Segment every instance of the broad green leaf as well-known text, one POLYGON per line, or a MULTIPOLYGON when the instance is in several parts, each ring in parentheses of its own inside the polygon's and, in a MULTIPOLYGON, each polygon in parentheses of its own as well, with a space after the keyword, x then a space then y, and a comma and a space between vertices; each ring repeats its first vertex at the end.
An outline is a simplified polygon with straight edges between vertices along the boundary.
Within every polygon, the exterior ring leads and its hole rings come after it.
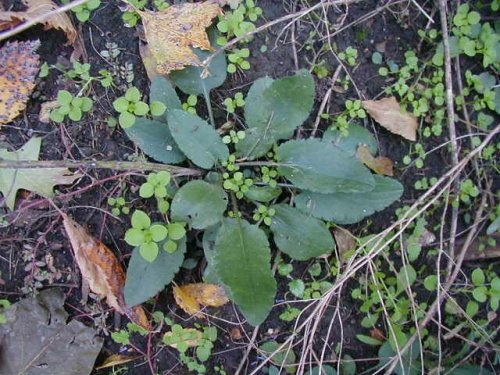
MULTIPOLYGON (((150 103, 157 101, 163 103, 166 107, 168 111, 172 109, 182 109, 182 104, 178 97, 176 92, 172 85, 165 77, 158 76, 152 80, 150 90, 150 103)), ((166 122, 166 112, 159 116, 153 116, 153 118, 161 121, 166 122)))
MULTIPOLYGON (((454 368, 453 369, 453 375, 494 375, 494 372, 491 371, 478 365, 464 365, 454 368)), ((451 368, 450 370, 449 368, 448 373, 450 373, 451 368)))
POLYGON ((219 222, 222 218, 222 216, 227 207, 227 198, 226 194, 222 188, 200 180, 196 180, 187 183, 178 190, 173 199, 171 205, 171 215, 173 220, 178 221, 186 221, 195 229, 204 229, 219 222))
POLYGON ((263 129, 270 129, 276 139, 281 139, 284 135, 288 135, 304 122, 308 117, 313 106, 315 94, 315 85, 311 74, 306 70, 300 70, 295 76, 285 77, 273 81, 266 77, 255 82, 250 91, 246 99, 245 114, 245 118, 249 127, 257 127, 263 129))
POLYGON ((359 146, 362 145, 367 145, 372 155, 376 155, 378 148, 377 142, 373 134, 362 126, 357 124, 351 124, 348 129, 348 135, 343 135, 339 130, 332 128, 326 130, 323 136, 323 141, 328 142, 344 151, 350 155, 355 155, 359 146))
POLYGON ((167 111, 168 126, 173 137, 178 146, 191 161, 198 166, 205 169, 210 169, 220 160, 227 160, 229 153, 227 146, 222 141, 216 130, 203 120, 197 116, 182 110, 175 109, 167 111))
POLYGON ((171 282, 181 266, 184 260, 184 254, 186 250, 186 242, 184 238, 179 243, 179 248, 173 253, 169 253, 163 250, 163 242, 159 247, 160 249, 157 257, 153 262, 149 262, 142 257, 137 246, 133 251, 132 256, 127 269, 127 276, 124 291, 126 304, 131 307, 142 303, 153 297, 164 288, 167 284, 171 282))
MULTIPOLYGON (((221 86, 226 79, 227 73, 226 57, 223 52, 217 54, 208 67, 208 75, 204 74, 204 67, 196 66, 188 66, 184 69, 180 71, 172 71, 169 76, 175 84, 180 90, 189 95, 198 95, 202 94, 206 96, 214 88, 221 86)), ((214 52, 197 49, 193 49, 193 52, 203 61, 214 52)), ((214 45, 217 38, 217 33, 212 30, 209 30, 209 36, 212 43, 214 45)))
POLYGON ((485 275, 482 269, 481 268, 477 268, 473 270, 471 277, 471 279, 474 285, 479 286, 483 285, 485 282, 485 275))
POLYGON ((305 191, 297 196, 295 201, 296 207, 304 212, 313 216, 319 218, 339 224, 353 224, 372 214, 385 208, 400 198, 403 192, 403 186, 397 181, 388 177, 374 176, 375 182, 375 187, 372 191, 364 193, 341 193, 323 194, 307 192, 305 191))
MULTIPOLYGON (((412 344, 410 348, 402 357, 402 363, 398 359, 398 363, 394 371, 395 375, 417 375, 421 374, 420 349, 420 345, 419 340, 415 340, 412 344)), ((388 362, 398 355, 395 350, 392 349, 388 340, 380 348, 378 353, 379 361, 379 366, 383 367, 387 366, 388 362)))
POLYGON ((278 172, 299 188, 321 193, 362 193, 372 191, 375 186, 374 178, 370 171, 365 167, 353 156, 348 156, 345 152, 334 147, 330 144, 317 139, 310 139, 306 140, 291 140, 278 147, 276 154, 279 161, 278 172))
POLYGON ((267 317, 273 306, 277 288, 271 269, 271 254, 266 234, 259 228, 242 219, 225 219, 217 235, 215 246, 215 269, 220 280, 228 289, 230 298, 237 304, 249 323, 255 326, 263 322, 267 317))
POLYGON ((337 375, 337 371, 332 366, 328 365, 324 365, 320 367, 316 366, 304 374, 308 375, 337 375))
POLYGON ((322 221, 310 216, 306 215, 297 209, 284 204, 270 206, 275 209, 275 214, 272 218, 271 230, 274 235, 274 241, 279 249, 294 259, 299 260, 305 260, 332 252, 334 248, 334 242, 330 232, 322 221))
MULTIPOLYGON (((296 356, 292 348, 288 348, 286 345, 269 359, 274 364, 278 366, 287 366, 287 369, 291 369, 290 366, 296 363, 296 356)), ((265 354, 263 355, 270 356, 279 349, 282 344, 278 343, 275 341, 269 341, 262 344, 259 349, 265 354)))
MULTIPOLYGON (((77 173, 73 174, 65 168, 18 169, 6 168, 0 168, 0 191, 3 195, 5 204, 9 209, 14 210, 16 195, 19 189, 29 190, 47 198, 54 196, 53 190, 56 185, 69 184, 73 183, 78 178, 82 176, 77 173)), ((39 156, 42 139, 38 137, 33 137, 17 151, 10 152, 5 149, 0 148, 0 163, 2 159, 17 161, 33 161, 38 160, 39 156)))
POLYGON ((185 156, 178 148, 171 135, 168 125, 164 122, 142 118, 137 118, 134 126, 123 129, 127 135, 144 153, 157 161, 165 163, 176 164, 180 163, 185 160, 185 156))
POLYGON ((203 274, 203 278, 204 282, 214 284, 220 284, 220 281, 216 271, 215 264, 215 243, 218 232, 221 226, 219 223, 208 228, 206 228, 203 234, 202 243, 204 253, 207 264, 203 274))
POLYGON ((269 129, 254 128, 250 128, 245 131, 245 138, 237 143, 235 147, 237 156, 246 158, 250 159, 254 159, 263 156, 271 149, 273 145, 276 141, 273 135, 269 129))

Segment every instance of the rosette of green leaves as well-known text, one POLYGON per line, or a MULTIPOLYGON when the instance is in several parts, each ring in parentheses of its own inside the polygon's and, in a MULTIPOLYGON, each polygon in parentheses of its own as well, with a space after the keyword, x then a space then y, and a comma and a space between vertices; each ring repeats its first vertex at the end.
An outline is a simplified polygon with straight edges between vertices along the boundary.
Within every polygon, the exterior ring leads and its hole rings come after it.
POLYGON ((67 115, 71 120, 76 121, 80 121, 84 113, 88 112, 92 109, 93 105, 92 99, 85 97, 74 97, 72 94, 65 90, 58 91, 57 100, 58 107, 50 112, 50 119, 57 123, 62 123, 67 115))
POLYGON ((136 121, 136 116, 146 116, 150 111, 152 116, 161 116, 166 111, 166 107, 163 103, 155 101, 149 105, 145 102, 141 100, 142 95, 136 87, 131 87, 126 92, 124 96, 118 98, 113 102, 113 106, 116 111, 120 113, 119 118, 119 124, 124 128, 132 127, 136 121))

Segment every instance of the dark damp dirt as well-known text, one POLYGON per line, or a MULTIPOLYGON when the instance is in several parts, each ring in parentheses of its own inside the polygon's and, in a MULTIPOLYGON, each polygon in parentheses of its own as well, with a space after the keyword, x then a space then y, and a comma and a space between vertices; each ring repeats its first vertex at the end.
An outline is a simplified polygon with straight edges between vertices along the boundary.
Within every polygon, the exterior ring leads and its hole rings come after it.
MULTIPOLYGON (((110 127, 105 123, 110 116, 117 116, 112 107, 113 100, 125 91, 127 84, 124 73, 129 65, 134 75, 133 84, 146 94, 149 84, 138 49, 139 36, 136 29, 124 27, 117 1, 104 0, 89 22, 77 25, 94 76, 101 68, 114 72, 117 89, 105 90, 98 84, 91 85, 88 93, 94 100, 94 109, 79 122, 67 122, 63 125, 41 123, 38 118, 42 103, 55 99, 58 91, 64 89, 75 92, 75 84, 60 72, 52 69, 49 76, 38 81, 35 92, 24 113, 11 124, 3 126, 0 136, 0 146, 17 149, 35 135, 44 138, 40 160, 126 160, 138 151, 120 129, 110 127), (103 58, 100 53, 108 48, 109 43, 115 43, 121 54, 111 61, 103 58)), ((127 318, 115 316, 104 303, 90 299, 87 305, 81 305, 80 275, 60 218, 44 199, 27 192, 20 192, 16 209, 12 214, 0 208, 0 212, 12 224, 0 230, 0 296, 13 302, 38 289, 53 286, 63 287, 67 295, 67 311, 87 324, 97 326, 106 342, 96 364, 116 353, 135 354, 129 346, 124 350, 110 338, 109 333, 126 326, 127 318)), ((340 51, 349 46, 357 48, 359 55, 359 65, 351 71, 358 93, 351 86, 346 93, 334 93, 330 100, 330 114, 341 111, 346 98, 372 98, 381 94, 386 83, 377 73, 378 68, 370 61, 376 45, 385 44, 387 58, 401 63, 405 50, 418 48, 419 40, 415 31, 426 23, 419 12, 408 4, 383 11, 365 21, 360 20, 386 1, 367 1, 362 4, 330 9, 328 13, 328 21, 345 29, 330 38, 340 51)), ((59 186, 57 204, 117 253, 120 260, 126 265, 132 249, 122 240, 130 218, 123 215, 117 220, 108 214, 107 197, 125 196, 131 208, 145 208, 136 191, 144 179, 120 170, 81 170, 83 176, 74 186, 59 186)), ((228 77, 224 85, 211 93, 214 106, 221 107, 222 99, 239 91, 246 92, 253 81, 266 75, 276 78, 293 74, 297 68, 310 68, 314 50, 321 49, 323 42, 313 42, 313 50, 306 48, 309 34, 322 24, 303 20, 295 28, 296 49, 293 48, 291 31, 284 22, 257 34, 249 44, 251 69, 228 77)), ((340 315, 333 316, 336 300, 331 301, 318 332, 315 344, 320 351, 326 341, 332 351, 326 355, 326 360, 335 360, 333 350, 342 337, 344 352, 355 358, 376 358, 376 350, 357 341, 355 335, 361 333, 359 304, 351 299, 348 286, 339 297, 341 301, 340 315), (332 319, 337 320, 328 336, 328 327, 332 319), (343 331, 339 330, 338 320, 343 322, 343 331)), ((215 317, 209 322, 218 328, 218 338, 211 358, 206 364, 208 374, 215 374, 214 365, 223 368, 231 375, 235 372, 247 348, 254 327, 242 323, 236 307, 228 305, 221 308, 208 310, 215 317)), ((158 374, 189 374, 179 360, 177 350, 162 346, 160 333, 147 338, 133 335, 133 344, 146 353, 150 349, 149 356, 122 366, 122 371, 94 370, 93 374, 150 374, 149 360, 158 374)), ((405 193, 401 201, 389 209, 370 218, 370 233, 385 228, 394 218, 394 210, 402 204, 412 202, 418 194, 411 188, 418 177, 411 173, 402 173, 401 160, 408 151, 408 142, 366 122, 379 141, 381 155, 388 155, 396 164, 396 178, 405 185, 405 193)), ((71 46, 67 46, 63 32, 35 27, 13 38, 17 40, 41 39, 41 46, 38 51, 43 62, 70 67, 71 46)), ((284 304, 278 304, 261 327, 255 341, 256 345, 272 339, 281 342, 293 331, 294 325, 283 321, 278 317, 284 310, 284 304)), ((145 308, 150 312, 160 311, 186 326, 207 322, 189 318, 177 307, 169 287, 145 308)), ((264 12, 264 19, 259 21, 260 25, 288 14, 291 8, 277 0, 261 0, 257 2, 264 12)), ((448 168, 446 156, 433 153, 424 174, 439 176, 448 168)), ((200 281, 204 262, 200 261, 195 269, 182 269, 174 280, 179 284, 200 281)), ((317 94, 315 109, 304 129, 311 128, 318 108, 330 84, 328 78, 316 78, 317 94)), ((279 288, 276 300, 282 302, 290 299, 286 277, 277 276, 279 288)), ((264 359, 252 350, 241 373, 250 373, 264 359)), ((310 280, 307 270, 308 264, 295 263, 294 277, 310 280)), ((187 256, 201 259, 201 248, 194 238, 187 256)), ((338 62, 328 53, 325 62, 332 74, 338 62)), ((3 0, 4 9, 20 9, 19 1, 3 0)), ((358 373, 377 364, 368 360, 358 365, 358 373)), ((350 227, 353 232, 368 231, 367 223, 350 227)), ((319 130, 323 130, 329 125, 323 121, 319 130)), ((201 105, 199 110, 202 115, 205 110, 201 105)))

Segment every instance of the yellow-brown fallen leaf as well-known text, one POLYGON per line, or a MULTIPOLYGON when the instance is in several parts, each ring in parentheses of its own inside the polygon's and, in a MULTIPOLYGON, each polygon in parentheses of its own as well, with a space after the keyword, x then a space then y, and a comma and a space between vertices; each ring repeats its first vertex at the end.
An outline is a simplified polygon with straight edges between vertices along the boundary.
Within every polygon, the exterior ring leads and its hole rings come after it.
POLYGON ((124 364, 135 360, 141 358, 141 356, 133 356, 118 354, 113 354, 104 360, 104 361, 101 365, 96 367, 95 370, 99 370, 116 366, 124 364))
MULTIPOLYGON (((183 328, 183 337, 187 337, 181 342, 188 347, 195 347, 199 346, 203 338, 203 333, 194 328, 183 328)), ((169 346, 177 350, 180 342, 169 342, 169 338, 175 334, 171 331, 169 331, 164 334, 163 341, 169 346)))
MULTIPOLYGON (((32 20, 40 16, 51 12, 58 8, 57 4, 50 0, 22 0, 22 3, 27 7, 26 11, 15 12, 11 11, 4 12, 0 12, 0 31, 13 27, 23 22, 32 20)), ((42 21, 46 29, 53 28, 62 30, 66 35, 68 40, 68 44, 73 44, 76 40, 77 36, 77 32, 70 19, 65 13, 59 13, 47 18, 42 21)))
POLYGON ((219 307, 229 302, 229 300, 223 288, 219 285, 202 283, 194 283, 192 284, 188 284, 181 286, 174 285, 173 290, 174 297, 178 305, 187 313, 194 316, 201 317, 199 313, 202 305, 214 307, 219 307))
POLYGON ((347 254, 352 250, 356 249, 357 243, 356 238, 345 228, 338 227, 334 229, 333 233, 335 240, 337 249, 339 256, 341 262, 345 262, 347 254))
POLYGON ((35 80, 39 70, 39 55, 35 52, 41 43, 38 41, 15 42, 7 42, 0 50, 0 126, 10 122, 24 110, 27 102, 35 86, 35 80))
POLYGON ((356 155, 359 160, 369 168, 373 170, 376 173, 380 175, 393 176, 393 164, 392 160, 386 157, 380 157, 382 156, 375 157, 371 155, 369 148, 365 145, 360 145, 357 150, 357 154, 356 155))
POLYGON ((156 12, 140 11, 149 48, 156 61, 157 69, 160 74, 167 74, 174 70, 180 70, 188 65, 201 66, 203 62, 192 52, 191 47, 208 50, 212 49, 205 30, 211 23, 213 18, 222 12, 220 6, 215 2, 209 0, 201 3, 184 3, 171 6, 162 11, 156 12))
POLYGON ((379 100, 372 100, 362 101, 362 106, 370 115, 376 121, 382 126, 391 132, 412 141, 416 141, 417 137, 418 122, 415 117, 411 114, 403 111, 397 101, 394 97, 390 97, 379 100))
POLYGON ((63 219, 63 224, 72 246, 78 266, 82 274, 82 282, 86 282, 91 291, 97 294, 106 297, 107 304, 119 312, 128 316, 131 320, 147 329, 150 329, 150 324, 142 307, 137 306, 132 309, 126 306, 124 299, 123 291, 126 277, 123 267, 114 254, 105 244, 91 236, 86 229, 77 223, 67 215, 61 212, 63 219))

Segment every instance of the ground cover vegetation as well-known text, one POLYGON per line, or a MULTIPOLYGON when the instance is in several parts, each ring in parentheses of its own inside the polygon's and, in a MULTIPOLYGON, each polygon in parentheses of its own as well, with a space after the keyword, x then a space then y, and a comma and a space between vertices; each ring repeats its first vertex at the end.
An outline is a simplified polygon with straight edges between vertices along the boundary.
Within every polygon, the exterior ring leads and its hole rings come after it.
POLYGON ((63 1, 7 0, 0 9, 0 322, 2 373, 30 373, 127 374, 493 374, 499 372, 498 312, 500 303, 498 173, 500 94, 498 75, 500 67, 498 2, 425 2, 212 0, 202 1, 91 0, 63 1))

